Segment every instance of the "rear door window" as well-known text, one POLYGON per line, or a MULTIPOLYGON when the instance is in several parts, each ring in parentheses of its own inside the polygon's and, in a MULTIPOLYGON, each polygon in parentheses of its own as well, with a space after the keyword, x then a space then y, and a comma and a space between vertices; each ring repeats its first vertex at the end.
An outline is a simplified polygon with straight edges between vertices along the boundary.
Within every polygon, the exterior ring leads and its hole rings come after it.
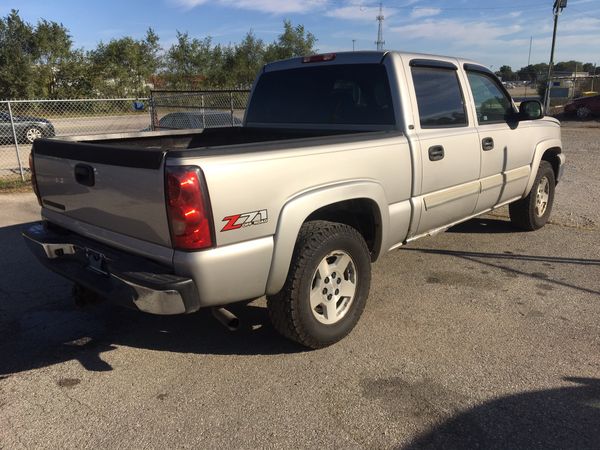
POLYGON ((264 73, 259 79, 252 96, 248 109, 247 122, 258 123, 321 124, 375 124, 394 125, 395 120, 389 82, 385 66, 378 64, 338 64, 326 66, 322 65, 269 72, 264 73))
POLYGON ((443 68, 411 67, 412 74, 418 107, 421 128, 439 128, 468 126, 467 118, 463 96, 456 70, 443 68))

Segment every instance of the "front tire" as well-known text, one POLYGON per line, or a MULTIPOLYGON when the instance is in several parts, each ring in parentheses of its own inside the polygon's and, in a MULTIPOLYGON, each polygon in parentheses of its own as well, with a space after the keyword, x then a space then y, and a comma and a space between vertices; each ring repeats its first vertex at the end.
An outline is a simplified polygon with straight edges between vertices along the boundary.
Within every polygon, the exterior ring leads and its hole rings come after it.
POLYGON ((550 163, 544 160, 541 160, 536 177, 530 192, 526 197, 509 205, 509 213, 511 221, 514 225, 527 231, 537 230, 545 225, 549 219, 551 213, 556 185, 554 172, 550 163))
POLYGON ((302 226, 295 247, 287 279, 281 291, 277 294, 267 297, 267 306, 272 323, 276 330, 284 336, 307 347, 314 349, 328 346, 342 339, 354 328, 364 309, 370 288, 371 268, 370 254, 365 241, 357 230, 345 224, 322 221, 309 221, 302 226))

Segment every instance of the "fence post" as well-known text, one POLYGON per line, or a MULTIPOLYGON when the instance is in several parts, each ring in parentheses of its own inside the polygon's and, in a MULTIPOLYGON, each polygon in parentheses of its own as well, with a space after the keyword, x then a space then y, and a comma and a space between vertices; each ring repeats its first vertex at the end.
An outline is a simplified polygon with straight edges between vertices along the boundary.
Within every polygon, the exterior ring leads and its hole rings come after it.
POLYGON ((201 105, 202 117, 202 121, 203 129, 207 128, 206 127, 205 112, 205 108, 204 93, 202 93, 200 94, 201 100, 201 105))
POLYGON ((17 160, 19 166, 19 170, 22 181, 25 181, 24 173, 20 157, 19 150, 19 146, 16 132, 14 122, 11 105, 10 101, 7 102, 8 109, 11 125, 14 142, 17 160))
POLYGON ((150 121, 150 126, 151 132, 155 130, 158 124, 157 112, 156 111, 153 92, 152 91, 149 99, 150 121))
POLYGON ((230 96, 230 103, 231 121, 231 125, 234 126, 234 110, 233 95, 233 91, 231 91, 229 92, 230 96))

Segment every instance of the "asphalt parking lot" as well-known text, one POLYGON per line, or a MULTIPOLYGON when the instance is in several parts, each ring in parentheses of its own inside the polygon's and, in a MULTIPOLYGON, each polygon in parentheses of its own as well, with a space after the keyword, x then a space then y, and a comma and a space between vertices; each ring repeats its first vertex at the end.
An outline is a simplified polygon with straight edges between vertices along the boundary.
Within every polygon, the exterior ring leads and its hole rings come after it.
POLYGON ((0 195, 0 448, 158 448, 169 447, 222 448, 596 448, 600 448, 600 164, 600 127, 596 123, 564 124, 563 137, 568 166, 559 186, 551 223, 537 232, 523 233, 509 226, 506 208, 392 252, 375 264, 370 298, 363 317, 350 336, 330 348, 309 352, 279 337, 268 323, 264 300, 233 308, 242 321, 242 329, 232 334, 205 312, 181 317, 156 317, 101 304, 78 310, 71 304, 69 283, 43 269, 26 250, 19 232, 38 217, 38 206, 32 194, 0 195))

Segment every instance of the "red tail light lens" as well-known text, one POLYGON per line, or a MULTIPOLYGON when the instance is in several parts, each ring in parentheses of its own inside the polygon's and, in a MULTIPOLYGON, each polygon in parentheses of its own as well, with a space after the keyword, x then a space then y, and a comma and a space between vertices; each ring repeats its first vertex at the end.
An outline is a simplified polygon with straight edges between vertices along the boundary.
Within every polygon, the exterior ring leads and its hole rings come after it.
POLYGON ((207 248, 213 246, 212 229, 212 218, 202 172, 198 167, 185 166, 181 167, 167 168, 166 177, 166 187, 167 207, 173 248, 188 250, 207 248))
POLYGON ((33 156, 33 152, 31 152, 29 156, 29 165, 31 177, 31 182, 32 188, 37 198, 38 202, 40 206, 42 205, 40 196, 39 191, 37 185, 37 181, 33 156))

